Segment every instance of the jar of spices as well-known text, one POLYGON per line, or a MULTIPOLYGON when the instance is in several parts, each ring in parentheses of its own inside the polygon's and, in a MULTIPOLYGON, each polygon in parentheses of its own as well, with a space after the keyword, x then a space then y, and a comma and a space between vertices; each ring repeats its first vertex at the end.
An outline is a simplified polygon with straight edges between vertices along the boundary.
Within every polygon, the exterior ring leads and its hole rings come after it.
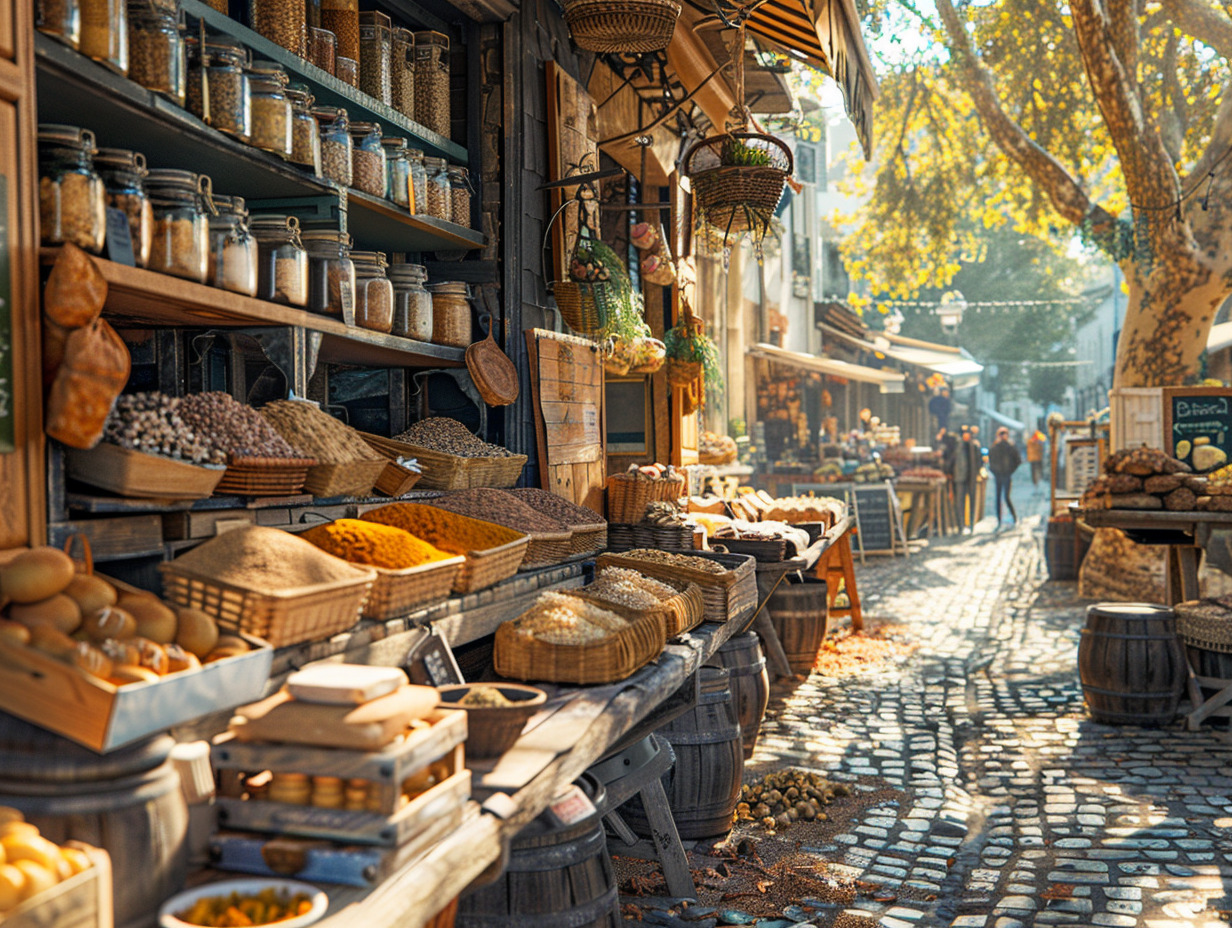
POLYGON ((335 75, 336 37, 333 32, 323 28, 309 27, 308 32, 308 60, 314 65, 331 75, 335 75))
POLYGON ((129 78, 147 89, 165 95, 182 106, 185 102, 187 76, 181 18, 178 10, 169 11, 152 6, 147 0, 139 0, 129 5, 129 78))
POLYGON ((424 266, 411 264, 396 264, 389 267, 388 274, 394 289, 394 309, 391 334, 426 342, 432 341, 433 331, 433 308, 432 297, 424 287, 427 276, 424 266))
POLYGON ((359 13, 360 45, 360 90, 386 105, 391 105, 392 93, 392 24, 389 16, 379 11, 359 13))
POLYGON ((224 15, 230 15, 229 4, 228 0, 206 0, 208 6, 224 15))
POLYGON ((409 210, 410 200, 410 182, 409 165, 406 158, 407 150, 405 139, 392 137, 381 140, 385 152, 386 174, 386 198, 409 210))
POLYGON ((414 33, 415 122, 447 138, 451 132, 450 91, 449 37, 441 33, 432 31, 422 31, 414 33))
POLYGON ((250 221, 250 227, 258 245, 258 273, 257 298, 294 306, 306 307, 308 300, 308 255, 301 241, 298 220, 295 216, 274 215, 256 217, 250 221))
POLYGON ((145 267, 149 261, 153 232, 153 211, 143 183, 148 174, 144 154, 122 149, 100 149, 95 156, 95 166, 105 185, 107 206, 121 210, 127 215, 134 256, 137 266, 145 267))
POLYGON ((202 67, 200 43, 197 37, 190 36, 187 40, 189 65, 187 95, 187 110, 212 126, 245 142, 249 140, 251 129, 251 105, 249 84, 246 69, 249 63, 248 51, 238 43, 225 39, 210 39, 205 42, 205 70, 209 106, 208 119, 205 109, 202 90, 202 67))
POLYGON ((207 279, 211 286, 251 297, 257 294, 258 245, 249 228, 249 216, 244 199, 240 197, 215 196, 214 201, 218 213, 208 219, 209 249, 207 279))
POLYGON ((349 325, 355 325, 355 302, 356 282, 355 267, 351 257, 351 238, 346 233, 329 230, 313 230, 302 232, 301 237, 309 258, 308 311, 337 318, 349 325))
POLYGON ((286 92, 292 108, 290 161, 310 169, 314 175, 321 175, 321 141, 317 122, 312 113, 314 98, 305 85, 293 83, 286 92))
POLYGON ((387 262, 385 252, 357 252, 351 254, 356 276, 355 307, 355 324, 359 327, 388 334, 392 327, 393 305, 393 287, 386 275, 387 262))
POLYGON ((450 183, 450 221, 458 225, 471 228, 471 204, 472 190, 466 168, 458 166, 449 166, 447 173, 450 183))
POLYGON ((282 67, 272 62, 264 61, 255 61, 249 71, 252 116, 250 142, 255 147, 286 157, 290 157, 292 146, 292 111, 291 102, 286 93, 288 76, 282 67))
POLYGON ((358 0, 321 0, 321 27, 334 33, 336 40, 336 54, 358 62, 360 56, 359 35, 358 0))
POLYGON ((350 187, 353 178, 352 157, 353 145, 347 111, 341 108, 329 107, 315 107, 312 112, 320 127, 320 135, 322 176, 344 187, 350 187))
POLYGON ((207 213, 214 214, 210 177, 189 171, 172 169, 149 170, 146 183, 154 216, 154 232, 149 263, 150 269, 202 283, 207 280, 209 243, 207 213))
POLYGON ((80 29, 78 49, 81 53, 98 61, 121 75, 128 75, 128 21, 126 0, 80 0, 80 29))
POLYGON ((413 32, 404 28, 395 28, 392 35, 391 92, 391 106, 410 119, 414 119, 414 64, 413 57, 414 43, 413 32))
POLYGON ((75 49, 79 46, 81 22, 81 13, 79 0, 37 0, 35 25, 37 30, 51 36, 75 49))
POLYGON ((451 215, 450 197, 451 191, 446 159, 424 156, 424 163, 426 174, 426 198, 427 208, 424 212, 431 217, 448 221, 451 215))
POLYGON ((319 28, 321 24, 320 18, 321 6, 321 0, 305 0, 305 20, 306 26, 304 51, 300 54, 305 57, 307 56, 308 40, 308 35, 313 28, 319 28))
POLYGON ((433 318, 433 343, 458 347, 467 347, 472 343, 471 314, 468 298, 467 286, 465 282, 440 282, 426 287, 432 296, 433 318))
POLYGON ((38 128, 39 193, 41 241, 45 244, 60 244, 71 242, 91 252, 100 253, 104 245, 106 217, 106 193, 103 180, 95 170, 93 158, 97 150, 93 133, 77 127, 55 124, 40 124, 38 128))
POLYGON ((339 80, 355 88, 359 88, 359 64, 358 59, 353 59, 338 54, 335 60, 336 75, 339 80))
POLYGON ((411 213, 417 215, 427 215, 427 176, 424 164, 424 153, 417 149, 407 149, 407 159, 412 193, 410 207, 411 213))
POLYGON ((303 56, 305 51, 307 22, 305 0, 249 0, 249 22, 254 30, 279 45, 297 55, 303 56))
POLYGON ((350 124, 350 131, 353 143, 352 160, 352 188, 379 197, 385 197, 386 183, 385 154, 382 144, 382 131, 379 123, 365 122, 355 122, 350 124))

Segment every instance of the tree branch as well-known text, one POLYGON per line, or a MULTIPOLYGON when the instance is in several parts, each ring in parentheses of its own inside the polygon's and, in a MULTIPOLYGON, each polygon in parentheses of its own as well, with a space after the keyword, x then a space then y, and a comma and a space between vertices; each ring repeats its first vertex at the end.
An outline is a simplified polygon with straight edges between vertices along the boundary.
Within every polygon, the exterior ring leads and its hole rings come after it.
POLYGON ((1189 181, 1200 179, 1211 171, 1218 160, 1222 158, 1232 144, 1232 81, 1228 81, 1222 89, 1220 104, 1215 117, 1210 140, 1203 154, 1196 163, 1188 176, 1189 181))
POLYGON ((1107 10, 1113 47, 1132 83, 1133 89, 1137 92, 1137 70, 1139 51, 1138 3, 1134 0, 1107 0, 1107 10))
POLYGON ((1161 0, 1161 7, 1169 17, 1185 34, 1210 46, 1226 58, 1232 58, 1232 20, 1222 9, 1206 0, 1161 0))

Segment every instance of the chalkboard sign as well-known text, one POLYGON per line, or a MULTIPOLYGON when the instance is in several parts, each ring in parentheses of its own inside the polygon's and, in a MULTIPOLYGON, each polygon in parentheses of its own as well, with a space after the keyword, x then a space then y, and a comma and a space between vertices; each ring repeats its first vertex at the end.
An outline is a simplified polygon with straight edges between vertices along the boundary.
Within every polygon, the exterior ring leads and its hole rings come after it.
POLYGON ((1216 387, 1170 387, 1163 389, 1163 406, 1165 451, 1193 467, 1196 472, 1207 472, 1232 461, 1232 388, 1216 387))
POLYGON ((853 515, 858 514, 859 547, 863 551, 895 551, 900 544, 905 548, 905 539, 901 532, 901 513, 897 495, 888 483, 857 484, 844 482, 833 484, 793 484, 793 495, 807 494, 842 499, 852 508, 853 515), (853 508, 853 493, 855 504, 853 508))
POLYGON ((7 226, 7 177, 0 174, 0 453, 16 450, 14 442, 12 352, 12 298, 10 252, 10 231, 7 226))
POLYGON ((429 634, 409 652, 403 666, 412 682, 419 685, 438 686, 464 683, 465 681, 444 635, 437 628, 432 628, 429 634))

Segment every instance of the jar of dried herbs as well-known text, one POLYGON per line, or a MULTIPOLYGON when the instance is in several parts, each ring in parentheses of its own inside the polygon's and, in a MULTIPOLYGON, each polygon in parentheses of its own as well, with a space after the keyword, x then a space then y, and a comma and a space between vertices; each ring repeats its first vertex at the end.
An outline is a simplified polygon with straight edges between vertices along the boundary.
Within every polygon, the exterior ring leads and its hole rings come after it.
POLYGON ((249 22, 254 30, 284 48, 301 57, 305 54, 307 24, 305 0, 249 0, 249 22))
POLYGON ((426 174, 426 199, 427 205, 426 214, 434 218, 449 221, 451 216, 451 188, 445 159, 425 156, 424 163, 426 174))
POLYGON ((449 87, 450 82, 449 37, 441 33, 432 31, 422 31, 414 33, 415 122, 447 138, 451 130, 450 96, 449 87))
POLYGON ((57 124, 40 124, 38 130, 39 194, 41 242, 54 245, 70 242, 97 254, 104 246, 106 214, 106 193, 103 180, 95 170, 93 158, 97 150, 93 133, 77 127, 57 124))
POLYGON ((178 10, 169 11, 152 6, 147 0, 139 0, 129 4, 129 77, 147 89, 164 95, 183 106, 185 102, 187 77, 181 18, 178 10))
POLYGON ((371 11, 359 13, 360 47, 360 90, 386 105, 391 105, 392 93, 392 24, 389 16, 379 11, 371 11))
POLYGON ((351 238, 346 233, 330 230, 313 230, 303 232, 301 236, 309 258, 308 311, 339 319, 350 325, 355 325, 355 300, 356 282, 355 267, 351 257, 351 238))
POLYGON ((355 325, 377 332, 389 333, 392 327, 393 305, 393 287, 386 274, 387 262, 385 252, 352 252, 351 257, 354 263, 356 276, 355 325))
POLYGON ((427 176, 424 164, 424 153, 417 149, 407 149, 408 170, 410 175, 412 193, 410 207, 411 213, 415 215, 427 215, 427 176))
POLYGON ((252 297, 256 295, 258 282, 258 245, 249 228, 249 215, 243 198, 218 196, 214 200, 218 213, 208 219, 209 237, 208 282, 214 287, 252 297))
POLYGON ((306 306, 308 301, 308 256, 300 238, 299 222, 295 216, 273 215, 256 217, 250 221, 250 227, 258 245, 258 273, 257 298, 294 306, 306 306))
POLYGON ((144 184, 148 172, 144 156, 140 153, 122 149, 100 149, 95 156, 95 165, 105 185, 108 207, 122 210, 127 216, 135 261, 139 267, 145 267, 149 261, 153 232, 153 212, 144 184))
POLYGON ((314 65, 331 75, 335 75, 336 37, 333 32, 323 28, 310 27, 308 31, 308 60, 314 65))
POLYGON ((458 225, 471 228, 471 206, 472 190, 467 169, 459 166, 449 166, 447 173, 450 183, 450 221, 458 225))
POLYGON ((81 22, 81 13, 79 0, 37 0, 35 24, 37 30, 51 36, 75 49, 79 46, 81 22))
POLYGON ((354 59, 340 55, 335 58, 336 75, 340 81, 358 89, 359 85, 359 64, 358 59, 354 59))
POLYGON ((80 0, 80 29, 78 49, 81 53, 101 63, 121 75, 128 75, 128 21, 126 0, 80 0))
POLYGON ((433 306, 433 343, 457 347, 468 347, 472 342, 472 325, 468 289, 466 282, 448 281, 431 284, 427 288, 432 296, 433 306))
POLYGON ((391 106, 410 119, 414 119, 414 40, 412 31, 404 28, 395 28, 392 34, 391 91, 392 95, 391 106))
POLYGON ((236 42, 226 39, 208 39, 205 43, 204 70, 208 87, 208 115, 202 93, 202 74, 203 58, 198 37, 190 36, 187 40, 189 66, 187 93, 187 109, 212 126, 245 142, 249 140, 251 129, 251 106, 250 91, 246 69, 249 64, 248 51, 236 42))
POLYGON ((283 68, 275 63, 266 61, 255 61, 249 71, 252 120, 250 142, 252 146, 289 158, 292 148, 292 106, 286 92, 289 80, 283 68))
POLYGON ((321 143, 318 125, 312 113, 314 98, 305 85, 292 83, 287 90, 287 95, 292 107, 290 161, 308 168, 315 175, 321 175, 321 143))
POLYGON ((394 289, 394 309, 391 334, 426 342, 431 342, 433 333, 433 310, 432 297, 424 287, 427 277, 425 267, 413 264, 394 264, 387 271, 394 289))
POLYGON ((365 122, 354 122, 349 126, 353 144, 352 159, 352 188, 379 197, 385 197, 386 185, 385 152, 382 143, 382 131, 379 123, 365 122))
POLYGON ((353 177, 352 159, 353 145, 347 111, 341 108, 331 107, 314 107, 312 113, 320 127, 321 161, 321 175, 347 188, 351 185, 353 177))
POLYGON ((202 283, 207 280, 209 240, 207 215, 217 213, 213 204, 211 178, 190 171, 173 169, 155 169, 149 171, 146 184, 150 197, 154 220, 154 229, 149 265, 150 269, 202 283))
POLYGON ((321 27, 334 33, 336 37, 336 54, 358 62, 360 56, 359 35, 358 0, 321 0, 321 27))
POLYGON ((409 164, 406 157, 407 147, 405 139, 392 137, 381 140, 385 152, 386 174, 386 198, 409 210, 410 200, 410 183, 409 164))

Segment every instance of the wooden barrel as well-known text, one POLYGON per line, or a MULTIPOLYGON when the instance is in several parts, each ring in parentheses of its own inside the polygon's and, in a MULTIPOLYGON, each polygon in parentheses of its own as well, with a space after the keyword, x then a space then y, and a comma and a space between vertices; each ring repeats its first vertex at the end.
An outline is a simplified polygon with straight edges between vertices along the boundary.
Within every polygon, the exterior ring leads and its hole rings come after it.
POLYGON ((1047 524, 1045 539, 1045 559, 1050 580, 1057 581, 1072 581, 1077 579, 1077 570, 1076 533, 1075 524, 1071 519, 1052 517, 1047 524))
POLYGON ((1176 636, 1174 611, 1166 606, 1138 603, 1101 603, 1089 607, 1078 651, 1079 672, 1089 713, 1094 720, 1109 723, 1155 726, 1169 723, 1175 715, 1186 677, 1185 661, 1180 643, 1176 636))
POLYGON ((732 638, 718 650, 716 661, 728 671, 730 687, 742 735, 744 756, 746 760, 752 756, 769 700, 769 682, 764 655, 757 634, 750 631, 732 638))
POLYGON ((566 826, 547 810, 528 825, 513 839, 507 867, 496 881, 461 897, 455 922, 458 928, 618 928, 622 925, 615 876, 608 851, 600 811, 605 801, 604 788, 595 778, 584 774, 576 783, 590 798, 597 810, 566 826))
POLYGON ((814 577, 793 578, 789 576, 771 596, 766 606, 792 671, 797 674, 808 675, 812 670, 828 629, 828 607, 826 582, 814 577))
POLYGON ((72 838, 106 849, 112 858, 115 925, 120 928, 153 922, 160 904, 183 887, 187 869, 187 810, 176 771, 167 760, 174 739, 163 736, 102 756, 13 717, 0 713, 0 804, 17 808, 48 838, 59 843, 72 838))

